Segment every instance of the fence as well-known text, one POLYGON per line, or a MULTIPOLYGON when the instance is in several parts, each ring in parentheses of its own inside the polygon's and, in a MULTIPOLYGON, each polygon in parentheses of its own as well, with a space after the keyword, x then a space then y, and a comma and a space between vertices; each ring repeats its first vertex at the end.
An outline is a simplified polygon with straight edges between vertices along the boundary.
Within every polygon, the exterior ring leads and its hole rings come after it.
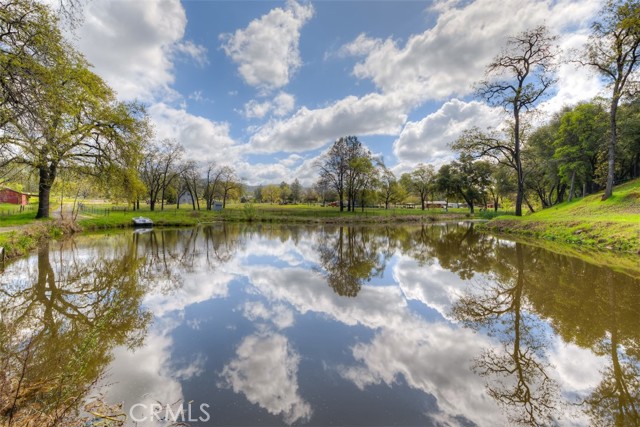
MULTIPOLYGON (((122 208, 100 208, 93 206, 88 206, 82 203, 78 203, 78 211, 82 213, 97 215, 109 216, 112 210, 122 210, 122 208)), ((126 211, 126 208, 123 210, 126 211)))
POLYGON ((27 206, 4 207, 0 208, 0 216, 6 217, 20 214, 30 212, 35 212, 37 209, 37 207, 32 205, 25 205, 27 206))

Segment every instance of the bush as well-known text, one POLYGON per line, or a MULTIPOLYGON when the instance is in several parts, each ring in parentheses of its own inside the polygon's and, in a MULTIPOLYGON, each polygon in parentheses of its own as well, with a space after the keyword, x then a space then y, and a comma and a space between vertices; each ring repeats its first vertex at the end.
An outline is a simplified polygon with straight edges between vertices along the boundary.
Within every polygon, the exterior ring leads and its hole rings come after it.
POLYGON ((257 215, 257 210, 253 204, 251 203, 245 203, 243 207, 243 213, 245 218, 250 222, 256 219, 257 215))

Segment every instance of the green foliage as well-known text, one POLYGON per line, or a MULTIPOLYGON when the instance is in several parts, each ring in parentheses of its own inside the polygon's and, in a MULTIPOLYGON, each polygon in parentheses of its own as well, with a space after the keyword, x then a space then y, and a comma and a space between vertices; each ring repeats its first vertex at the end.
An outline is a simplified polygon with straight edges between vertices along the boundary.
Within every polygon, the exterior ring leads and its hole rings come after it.
POLYGON ((253 204, 251 203, 245 203, 243 206, 243 211, 245 219, 250 222, 256 219, 257 215, 257 210, 253 204))
MULTIPOLYGON (((25 165, 38 171, 40 192, 38 217, 48 217, 50 190, 61 170, 72 169, 77 173, 93 175, 107 181, 113 176, 123 175, 123 171, 134 167, 142 143, 149 131, 144 118, 144 111, 139 105, 118 103, 113 92, 100 77, 91 71, 88 62, 69 44, 64 41, 56 19, 45 6, 33 4, 30 0, 18 0, 3 8, 2 24, 13 28, 7 34, 16 34, 1 41, 5 48, 0 53, 0 67, 6 72, 3 76, 0 121, 2 152, 12 153, 11 161, 15 164, 25 165), (16 28, 11 27, 13 21, 21 22, 16 28), (12 98, 15 92, 21 93, 20 97, 12 98)), ((9 160, 0 158, 0 165, 9 160)))
POLYGON ((487 228, 505 232, 543 238, 560 242, 570 243, 594 248, 615 250, 636 253, 640 252, 640 180, 635 180, 616 188, 616 193, 605 201, 601 201, 601 193, 570 202, 565 202, 552 207, 518 219, 514 218, 499 218, 487 224, 487 228))

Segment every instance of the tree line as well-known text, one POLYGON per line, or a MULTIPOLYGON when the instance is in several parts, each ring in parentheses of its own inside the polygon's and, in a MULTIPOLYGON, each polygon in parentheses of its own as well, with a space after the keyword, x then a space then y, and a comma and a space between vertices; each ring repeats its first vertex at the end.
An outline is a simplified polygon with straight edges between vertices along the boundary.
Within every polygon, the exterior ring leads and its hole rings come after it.
MULTIPOLYGON (((541 125, 533 119, 540 103, 555 86, 560 53, 555 39, 543 25, 509 38, 503 51, 487 66, 485 79, 476 85, 476 96, 491 106, 503 108, 509 118, 504 126, 494 129, 469 128, 451 147, 458 152, 458 159, 440 167, 422 164, 398 178, 354 136, 340 137, 316 164, 320 178, 312 188, 304 189, 298 181, 264 186, 255 191, 254 200, 287 203, 335 198, 340 210, 352 211, 370 204, 384 204, 385 208, 414 196, 424 210, 432 200, 461 199, 473 211, 475 205, 494 206, 512 199, 516 215, 521 215, 523 204, 533 210, 604 189, 604 200, 613 194, 613 184, 637 177, 640 158, 637 66, 640 43, 640 0, 608 0, 594 23, 589 41, 582 50, 574 52, 571 61, 597 72, 610 91, 608 96, 565 109, 541 125)), ((58 17, 48 6, 33 0, 0 0, 0 183, 36 180, 39 199, 37 218, 49 217, 51 192, 54 185, 77 196, 88 188, 99 189, 113 199, 128 200, 138 208, 141 200, 147 201, 152 210, 168 201, 189 200, 193 209, 211 209, 215 201, 243 197, 241 181, 232 167, 187 160, 179 141, 156 141, 143 104, 118 101, 113 90, 91 70, 90 63, 63 38, 58 17)))
POLYGON ((334 199, 341 211, 355 211, 356 207, 363 209, 367 206, 380 205, 388 209, 392 205, 417 202, 422 210, 435 207, 447 209, 453 204, 468 207, 472 214, 477 204, 486 209, 490 206, 497 210, 500 203, 514 192, 511 172, 503 166, 484 160, 476 160, 466 154, 461 154, 457 160, 441 165, 438 169, 432 164, 418 164, 412 171, 401 174, 399 178, 380 158, 376 158, 355 136, 348 136, 337 140, 329 150, 317 162, 320 177, 313 187, 305 191, 323 202, 334 199))
POLYGON ((637 177, 639 154, 637 143, 632 142, 634 133, 631 117, 637 102, 637 65, 640 52, 640 2, 633 0, 607 0, 592 26, 589 40, 583 48, 571 53, 571 61, 597 73, 609 91, 610 97, 564 110, 542 126, 534 128, 532 114, 556 82, 555 72, 559 62, 560 50, 555 44, 556 38, 543 26, 529 30, 508 39, 506 47, 486 68, 486 79, 477 84, 476 96, 490 105, 503 108, 510 117, 508 125, 500 129, 469 129, 452 147, 458 151, 477 159, 489 159, 510 169, 514 175, 516 188, 515 213, 521 216, 523 202, 533 211, 532 203, 526 197, 532 193, 538 197, 543 207, 563 201, 565 196, 570 200, 577 192, 575 183, 583 183, 582 195, 603 187, 605 200, 613 194, 614 183, 637 177))
POLYGON ((403 190, 419 198, 423 210, 427 200, 461 198, 473 213, 475 204, 493 205, 496 210, 501 200, 514 200, 514 213, 520 217, 524 204, 532 211, 604 189, 603 201, 612 196, 614 184, 638 177, 640 160, 639 109, 637 65, 640 54, 640 2, 629 0, 607 0, 591 28, 589 40, 582 49, 570 53, 571 61, 597 73, 606 86, 610 95, 564 109, 540 125, 536 109, 557 83, 556 75, 561 53, 556 44, 556 38, 542 25, 509 38, 502 52, 487 66, 485 78, 476 84, 475 96, 491 106, 502 108, 509 118, 498 128, 481 129, 477 127, 466 130, 451 146, 457 154, 457 160, 441 166, 436 173, 435 166, 421 164, 398 180, 352 136, 339 139, 318 164, 321 178, 318 187, 327 186, 335 191, 339 200, 340 209, 353 210, 353 203, 364 203, 366 192, 376 188, 385 204, 402 199, 403 190))

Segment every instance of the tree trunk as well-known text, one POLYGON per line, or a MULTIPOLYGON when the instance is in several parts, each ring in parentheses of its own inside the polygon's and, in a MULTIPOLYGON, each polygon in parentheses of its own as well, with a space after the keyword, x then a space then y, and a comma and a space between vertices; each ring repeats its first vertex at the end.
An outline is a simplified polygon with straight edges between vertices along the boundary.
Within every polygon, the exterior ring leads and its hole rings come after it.
POLYGON ((573 197, 575 185, 575 177, 576 173, 575 168, 572 172, 570 187, 569 195, 568 198, 568 202, 571 202, 573 197))
POLYGON ((527 205, 531 213, 534 213, 535 211, 531 204, 526 196, 526 195, 523 194, 523 198, 527 205))
POLYGON ((608 148, 608 168, 606 185, 602 200, 606 200, 613 194, 613 190, 615 167, 615 154, 617 139, 617 127, 616 118, 618 103, 618 96, 614 95, 611 102, 610 111, 610 138, 608 148))
POLYGON ((514 100, 514 162, 516 166, 517 184, 517 190, 515 210, 515 216, 522 216, 522 205, 524 197, 524 179, 521 160, 520 157, 520 126, 519 109, 517 105, 518 100, 514 100))
POLYGON ((37 219, 44 218, 49 218, 50 194, 51 188, 55 179, 57 170, 57 165, 51 164, 48 166, 43 166, 39 168, 39 179, 38 196, 39 194, 38 210, 36 216, 37 219))

